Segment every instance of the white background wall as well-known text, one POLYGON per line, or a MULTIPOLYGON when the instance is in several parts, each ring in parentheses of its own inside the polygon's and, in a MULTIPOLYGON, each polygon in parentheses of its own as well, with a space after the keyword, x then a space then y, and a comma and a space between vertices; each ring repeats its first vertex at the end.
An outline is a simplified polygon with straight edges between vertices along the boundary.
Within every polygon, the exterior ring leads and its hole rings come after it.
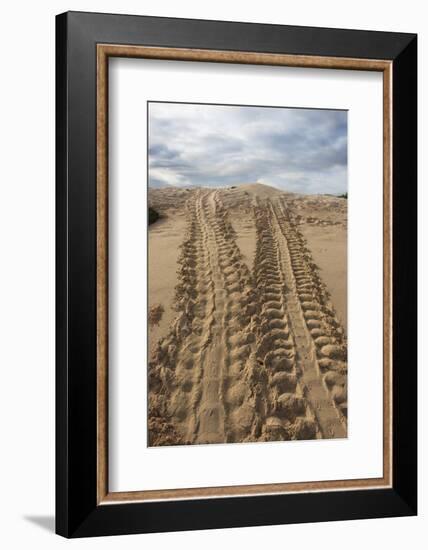
MULTIPOLYGON (((192 0, 98 1, 73 1, 39 2, 7 2, 2 7, 0 22, 1 58, 0 111, 0 366, 2 374, 0 390, 0 545, 4 548, 58 548, 70 543, 76 548, 136 548, 144 545, 154 548, 217 548, 238 545, 247 549, 272 546, 360 549, 380 545, 386 548, 422 547, 428 526, 426 505, 427 485, 424 470, 420 471, 420 517, 412 518, 299 525, 81 540, 70 542, 53 535, 54 489, 54 15, 67 10, 80 10, 301 25, 413 32, 419 33, 419 74, 420 90, 425 90, 428 22, 421 1, 363 0, 356 2, 305 0, 291 3, 266 0, 260 2, 221 0, 206 2, 192 0)), ((425 442, 422 438, 427 409, 422 400, 427 379, 421 368, 419 385, 420 399, 420 464, 426 459, 425 442)), ((425 180, 422 152, 425 148, 426 110, 421 103, 419 112, 420 128, 420 182, 425 180)), ((420 226, 423 230, 422 212, 426 210, 426 194, 420 185, 420 226)), ((420 291, 420 311, 424 310, 424 295, 420 291)), ((420 260, 420 281, 424 270, 420 260)), ((424 328, 420 323, 420 341, 424 328)))

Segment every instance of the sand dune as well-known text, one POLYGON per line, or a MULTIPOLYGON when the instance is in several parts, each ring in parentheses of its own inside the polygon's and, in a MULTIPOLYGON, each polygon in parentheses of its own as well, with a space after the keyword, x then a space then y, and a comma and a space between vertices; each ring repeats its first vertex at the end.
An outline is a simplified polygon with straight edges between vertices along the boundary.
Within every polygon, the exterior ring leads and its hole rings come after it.
POLYGON ((149 201, 164 217, 170 233, 161 235, 162 222, 156 222, 149 230, 149 305, 157 326, 149 326, 150 359, 149 364, 149 445, 164 445, 245 442, 347 437, 347 392, 346 335, 302 231, 309 224, 304 217, 322 221, 325 200, 334 203, 334 224, 317 226, 320 232, 326 227, 343 231, 346 224, 346 200, 333 198, 296 196, 259 184, 243 184, 233 188, 177 190, 173 189, 151 190, 149 201), (160 286, 159 280, 167 269, 169 290, 160 286), (169 320, 162 327, 161 313, 169 320), (181 243, 179 255, 176 244, 179 235, 181 243))

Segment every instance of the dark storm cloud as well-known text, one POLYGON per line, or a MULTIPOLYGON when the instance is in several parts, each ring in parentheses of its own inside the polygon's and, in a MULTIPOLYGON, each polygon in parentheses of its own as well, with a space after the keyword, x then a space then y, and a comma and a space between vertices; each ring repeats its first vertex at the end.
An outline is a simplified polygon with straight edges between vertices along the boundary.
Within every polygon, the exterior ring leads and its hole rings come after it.
POLYGON ((175 185, 180 186, 223 186, 256 181, 291 191, 310 193, 339 193, 347 190, 347 113, 343 111, 248 107, 237 107, 184 104, 152 103, 149 107, 149 184, 153 186, 175 185))

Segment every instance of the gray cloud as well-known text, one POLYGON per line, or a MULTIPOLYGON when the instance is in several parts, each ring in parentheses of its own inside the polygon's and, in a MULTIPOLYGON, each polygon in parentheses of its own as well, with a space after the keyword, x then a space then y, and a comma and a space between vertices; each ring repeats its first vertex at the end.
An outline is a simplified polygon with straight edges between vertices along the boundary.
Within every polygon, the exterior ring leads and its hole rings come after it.
POLYGON ((203 105, 193 104, 149 103, 149 185, 157 187, 169 185, 184 186, 225 186, 256 181, 278 187, 285 190, 307 193, 340 193, 347 190, 347 115, 345 111, 203 105))

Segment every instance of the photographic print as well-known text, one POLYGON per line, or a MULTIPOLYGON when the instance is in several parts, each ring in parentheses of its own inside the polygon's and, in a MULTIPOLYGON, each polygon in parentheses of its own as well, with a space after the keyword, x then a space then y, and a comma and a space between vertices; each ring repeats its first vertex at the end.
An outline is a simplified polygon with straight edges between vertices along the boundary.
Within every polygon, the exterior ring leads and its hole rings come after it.
POLYGON ((417 38, 415 34, 108 14, 69 12, 56 16, 56 473, 56 533, 69 538, 409 516, 417 515, 417 317, 416 312, 417 108, 417 38))
POLYGON ((347 112, 343 110, 155 102, 148 102, 148 446, 192 445, 347 438, 347 398, 347 112))

